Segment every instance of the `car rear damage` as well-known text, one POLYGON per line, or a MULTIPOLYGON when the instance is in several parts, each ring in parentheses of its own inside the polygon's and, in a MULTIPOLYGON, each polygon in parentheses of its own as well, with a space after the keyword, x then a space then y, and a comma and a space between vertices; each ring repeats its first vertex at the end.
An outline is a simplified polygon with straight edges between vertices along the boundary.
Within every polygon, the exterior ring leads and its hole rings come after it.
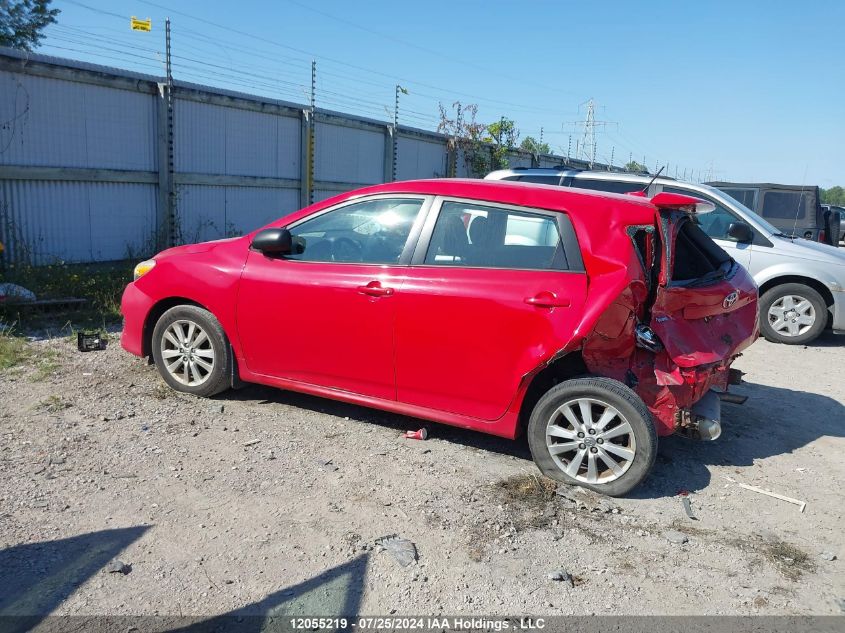
POLYGON ((697 439, 714 440, 721 432, 720 400, 740 402, 745 400, 728 392, 729 386, 741 382, 741 373, 731 369, 731 363, 758 337, 757 288, 751 276, 699 230, 694 220, 695 214, 709 210, 696 199, 674 194, 660 194, 651 200, 657 209, 654 225, 630 226, 628 232, 634 244, 635 257, 624 266, 629 273, 629 282, 610 307, 606 309, 584 340, 581 352, 590 373, 611 377, 631 387, 643 400, 654 418, 658 435, 677 433, 697 439))

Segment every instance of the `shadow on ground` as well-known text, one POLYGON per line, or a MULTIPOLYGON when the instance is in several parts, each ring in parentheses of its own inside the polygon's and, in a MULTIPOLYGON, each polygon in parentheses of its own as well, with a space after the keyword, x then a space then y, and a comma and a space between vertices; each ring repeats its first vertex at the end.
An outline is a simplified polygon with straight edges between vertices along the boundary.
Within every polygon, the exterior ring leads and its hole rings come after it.
MULTIPOLYGON (((46 619, 57 624, 56 630, 112 633, 116 631, 167 631, 171 633, 223 633, 229 631, 252 633, 276 631, 317 630, 311 623, 306 626, 291 626, 291 617, 330 618, 323 630, 349 629, 333 622, 334 618, 353 618, 359 614, 364 590, 369 554, 363 554, 343 564, 330 569, 304 582, 281 589, 268 595, 262 600, 214 617, 148 616, 53 616, 46 619)), ((28 631, 44 617, 4 617, 0 611, 0 631, 28 631)), ((44 630, 52 630, 49 625, 44 630)))
MULTIPOLYGON (((711 484, 708 465, 749 466, 757 460, 794 451, 824 436, 845 437, 845 407, 833 398, 817 394, 751 383, 731 388, 734 393, 749 396, 745 405, 722 404, 723 435, 714 442, 693 441, 674 436, 661 439, 657 462, 651 476, 631 495, 636 498, 674 496, 680 488, 690 491, 700 490, 711 484)), ((224 394, 221 398, 257 402, 278 403, 394 429, 399 433, 426 425, 430 427, 434 437, 469 447, 532 461, 525 435, 515 441, 390 413, 292 392, 252 385, 240 391, 224 394)))
POLYGON ((129 545, 139 539, 150 527, 142 525, 133 527, 92 532, 64 539, 13 546, 0 551, 0 616, 4 620, 3 631, 28 631, 73 593, 78 587, 99 571, 129 545), (25 616, 13 621, 6 616, 25 616))
MULTIPOLYGON (((280 630, 291 630, 290 618, 300 616, 332 618, 356 616, 359 612, 363 595, 369 554, 363 554, 348 562, 330 569, 302 583, 272 593, 259 602, 253 603, 231 612, 175 629, 181 633, 199 633, 230 630, 252 632, 280 630)), ((334 629, 342 627, 330 625, 322 628, 334 629)))
POLYGON ((531 460, 530 452, 524 436, 514 441, 412 417, 314 396, 257 385, 249 385, 239 391, 226 391, 216 398, 221 401, 234 400, 262 404, 281 404, 324 414, 376 425, 395 430, 398 436, 409 430, 415 431, 424 426, 429 428, 432 436, 469 447, 496 452, 505 455, 531 460))
POLYGON ((714 442, 691 441, 677 436, 662 438, 657 462, 649 479, 633 493, 634 497, 659 497, 676 495, 679 489, 694 491, 707 487, 712 480, 708 465, 748 467, 758 460, 795 451, 822 437, 845 437, 845 407, 835 399, 817 394, 751 383, 730 388, 733 393, 749 396, 744 405, 722 404, 722 435, 714 442))

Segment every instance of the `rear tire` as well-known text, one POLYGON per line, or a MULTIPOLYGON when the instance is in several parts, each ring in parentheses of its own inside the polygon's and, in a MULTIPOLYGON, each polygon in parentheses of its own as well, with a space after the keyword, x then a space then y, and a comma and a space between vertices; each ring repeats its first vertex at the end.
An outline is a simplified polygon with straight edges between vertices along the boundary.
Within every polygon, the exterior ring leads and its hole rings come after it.
POLYGON ((657 435, 651 415, 643 401, 630 388, 615 380, 599 377, 571 379, 552 388, 540 399, 532 412, 528 428, 528 442, 535 462, 544 475, 563 483, 584 487, 609 496, 620 496, 626 494, 644 480, 653 466, 657 451, 657 435))
POLYGON ((174 390, 202 397, 210 397, 229 388, 233 361, 229 342, 222 327, 212 313, 195 305, 180 305, 169 309, 161 316, 155 326, 152 337, 152 352, 156 367, 164 381, 174 390))
POLYGON ((826 326, 828 318, 828 309, 822 296, 811 287, 798 283, 786 283, 774 287, 766 291, 760 299, 760 329, 764 337, 771 342, 796 345, 809 343, 817 338, 826 326))

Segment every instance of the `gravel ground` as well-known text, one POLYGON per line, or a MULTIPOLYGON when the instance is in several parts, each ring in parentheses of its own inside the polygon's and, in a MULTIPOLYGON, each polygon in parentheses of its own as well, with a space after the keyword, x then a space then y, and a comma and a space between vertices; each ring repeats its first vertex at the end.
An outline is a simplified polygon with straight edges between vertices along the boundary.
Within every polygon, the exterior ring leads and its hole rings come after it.
POLYGON ((809 348, 756 343, 737 363, 749 382, 735 390, 750 397, 744 406, 723 405, 724 433, 715 443, 695 443, 675 437, 662 440, 657 464, 648 482, 627 499, 610 499, 567 487, 558 490, 536 475, 524 440, 513 442, 434 424, 428 441, 401 440, 400 433, 421 426, 413 419, 256 386, 203 401, 169 391, 147 363, 123 353, 115 341, 105 352, 78 353, 69 338, 34 342, 35 359, 0 374, 0 613, 212 615, 229 613, 374 614, 837 614, 845 610, 845 533, 842 529, 845 439, 845 339, 830 336, 809 348), (404 568, 375 540, 394 533, 416 544, 418 560, 404 568), (807 501, 806 509, 738 487, 741 482, 807 501), (687 517, 681 500, 686 492, 695 520, 687 517))

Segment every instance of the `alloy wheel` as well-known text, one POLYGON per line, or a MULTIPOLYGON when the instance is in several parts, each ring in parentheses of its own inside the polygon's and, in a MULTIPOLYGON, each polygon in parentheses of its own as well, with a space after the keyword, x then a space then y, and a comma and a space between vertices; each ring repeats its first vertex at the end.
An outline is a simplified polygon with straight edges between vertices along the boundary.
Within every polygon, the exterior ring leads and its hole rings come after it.
POLYGON ((182 384, 193 387, 201 385, 207 381, 214 367, 215 353, 208 335, 203 328, 194 321, 186 320, 177 320, 168 326, 161 339, 161 355, 166 371, 177 381, 182 384))
POLYGON ((546 445, 556 465, 569 476, 579 481, 592 484, 608 483, 621 477, 632 465, 636 452, 636 443, 631 425, 617 409, 607 403, 595 398, 578 398, 567 402, 556 409, 549 420, 546 429, 546 445))

